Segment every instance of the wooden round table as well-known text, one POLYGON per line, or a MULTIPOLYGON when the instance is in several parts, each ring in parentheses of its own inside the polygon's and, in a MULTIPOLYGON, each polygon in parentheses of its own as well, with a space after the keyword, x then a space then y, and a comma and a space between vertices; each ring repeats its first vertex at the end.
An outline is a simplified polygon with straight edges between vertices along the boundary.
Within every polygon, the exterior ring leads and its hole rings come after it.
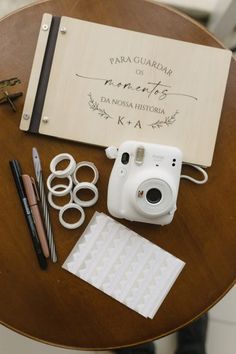
MULTIPOLYGON (((36 340, 67 348, 104 349, 134 345, 159 338, 168 334, 187 324, 205 312, 227 293, 234 283, 236 276, 236 161, 236 62, 232 59, 212 167, 208 169, 209 177, 208 183, 200 187, 190 183, 181 183, 178 200, 178 209, 173 221, 169 226, 162 227, 125 221, 121 222, 159 246, 186 262, 186 266, 153 320, 148 320, 65 271, 61 266, 96 210, 108 213, 106 203, 107 185, 113 162, 107 159, 103 149, 44 136, 27 134, 18 129, 24 102, 24 96, 16 101, 18 109, 15 114, 8 105, 0 105, 0 140, 1 146, 0 173, 0 189, 1 201, 0 222, 1 226, 0 237, 0 321, 9 328, 36 340), (37 147, 40 153, 45 177, 49 174, 49 162, 58 153, 67 152, 82 160, 89 160, 95 162, 100 172, 99 188, 100 198, 97 205, 87 210, 85 223, 80 229, 68 231, 60 226, 56 211, 51 211, 52 220, 59 262, 55 264, 50 263, 46 272, 40 270, 33 250, 27 227, 9 167, 9 160, 18 159, 24 171, 34 175, 31 152, 33 146, 37 147)), ((51 0, 41 2, 10 15, 0 21, 0 80, 16 76, 23 80, 20 88, 25 94, 28 82, 42 14, 46 12, 59 16, 64 15, 138 31, 221 48, 220 43, 202 27, 187 17, 167 8, 148 1, 126 0, 51 0)))

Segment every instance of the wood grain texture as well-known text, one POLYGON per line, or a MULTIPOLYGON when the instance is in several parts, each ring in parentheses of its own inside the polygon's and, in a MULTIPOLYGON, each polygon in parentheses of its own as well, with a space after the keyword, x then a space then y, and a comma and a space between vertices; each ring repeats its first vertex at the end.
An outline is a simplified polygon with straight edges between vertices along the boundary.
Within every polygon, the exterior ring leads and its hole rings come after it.
MULTIPOLYGON (((176 146, 183 152, 183 162, 192 163, 207 167, 211 165, 216 137, 232 54, 229 50, 198 45, 186 42, 98 24, 62 16, 60 24, 60 28, 66 28, 66 34, 59 31, 57 38, 46 95, 42 109, 42 120, 35 107, 33 117, 31 116, 36 95, 35 106, 39 107, 39 97, 43 94, 41 88, 37 93, 37 86, 44 56, 49 31, 42 30, 46 23, 50 29, 51 18, 47 13, 43 18, 32 69, 20 129, 34 132, 38 121, 38 131, 43 134, 105 147, 113 145, 118 146, 126 140, 135 140, 176 146), (48 117, 48 124, 44 123, 43 117, 48 117), (32 118, 27 120, 23 119, 25 114, 32 118), (75 129, 79 120, 80 129, 75 129)), ((45 65, 44 78, 49 76, 45 65)))
MULTIPOLYGON (((236 62, 232 60, 217 140, 213 164, 209 171, 209 182, 201 187, 184 181, 181 182, 178 202, 178 209, 172 223, 165 227, 135 223, 123 222, 127 226, 186 262, 186 267, 153 320, 147 320, 80 280, 61 269, 61 266, 96 209, 107 213, 106 201, 107 185, 113 162, 106 158, 102 149, 43 136, 27 134, 19 130, 19 124, 24 101, 24 96, 16 102, 18 109, 17 113, 13 113, 7 105, 0 106, 0 144, 1 148, 0 171, 1 228, 0 235, 0 319, 1 323, 25 335, 44 342, 64 347, 92 349, 105 349, 132 345, 157 338, 173 331, 189 322, 207 310, 225 294, 235 281, 236 269, 236 191, 235 178, 236 124, 235 120, 236 106, 236 62), (63 152, 71 153, 77 160, 89 160, 94 162, 100 171, 100 178, 98 185, 100 196, 98 204, 87 211, 85 224, 78 230, 70 231, 62 228, 57 219, 57 212, 51 212, 59 260, 59 264, 50 264, 47 272, 40 272, 7 161, 18 158, 25 173, 33 174, 33 166, 31 158, 31 150, 33 146, 37 147, 41 157, 45 178, 49 173, 49 162, 57 154, 63 152)), ((1 52, 0 69, 1 79, 17 76, 22 80, 21 89, 26 92, 42 14, 46 12, 56 15, 64 15, 157 35, 213 46, 220 47, 219 43, 205 30, 186 17, 164 7, 149 2, 134 0, 51 0, 29 7, 6 18, 0 22, 0 48, 1 52)))

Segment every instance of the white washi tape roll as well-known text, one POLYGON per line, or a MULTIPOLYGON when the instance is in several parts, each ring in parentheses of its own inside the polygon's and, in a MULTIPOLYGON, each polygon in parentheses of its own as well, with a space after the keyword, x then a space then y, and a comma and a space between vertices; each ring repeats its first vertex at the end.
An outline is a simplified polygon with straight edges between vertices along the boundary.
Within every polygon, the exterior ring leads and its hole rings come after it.
POLYGON ((53 174, 60 178, 64 178, 70 175, 74 172, 76 165, 76 163, 72 155, 71 155, 67 153, 63 153, 58 155, 53 158, 50 164, 50 169, 53 174), (64 160, 69 160, 69 165, 63 170, 57 170, 56 167, 57 166, 59 162, 63 161, 64 160))
POLYGON ((85 214, 83 209, 80 205, 73 203, 67 203, 61 210, 60 208, 59 215, 59 220, 62 225, 66 228, 70 229, 74 229, 77 228, 82 225, 85 219, 85 214), (78 222, 70 224, 70 223, 65 222, 64 218, 63 220, 63 215, 66 210, 68 210, 69 209, 76 209, 80 212, 81 216, 78 222))
POLYGON ((92 162, 86 161, 82 161, 77 164, 72 177, 73 179, 74 184, 82 183, 77 179, 77 177, 76 175, 78 170, 83 167, 87 167, 93 170, 94 174, 94 178, 93 179, 90 183, 95 184, 97 183, 99 177, 99 173, 97 167, 92 162))
POLYGON ((59 188, 57 187, 62 185, 58 185, 51 186, 52 180, 59 177, 57 176, 52 173, 53 174, 50 174, 47 180, 47 187, 50 193, 51 192, 53 195, 58 196, 64 196, 69 193, 72 189, 73 185, 72 177, 70 176, 66 176, 66 177, 69 181, 69 182, 68 186, 64 186, 66 187, 62 190, 56 190, 59 188))
MULTIPOLYGON (((59 210, 63 208, 65 206, 63 205, 59 205, 55 204, 55 202, 53 200, 53 196, 52 192, 49 192, 48 195, 48 201, 49 203, 54 209, 59 210)), ((56 186, 56 189, 63 188, 67 188, 67 185, 61 184, 57 184, 59 185, 54 186, 54 189, 56 186)), ((66 203, 71 203, 73 200, 72 190, 71 192, 70 190, 68 194, 70 194, 70 198, 69 202, 66 203)))
POLYGON ((88 207, 92 206, 97 202, 98 198, 98 191, 97 187, 93 184, 88 182, 83 182, 76 185, 73 191, 73 198, 74 202, 78 204, 83 207, 88 207), (93 192, 94 193, 94 197, 90 200, 82 200, 79 198, 77 196, 78 191, 83 190, 83 189, 87 189, 93 192))

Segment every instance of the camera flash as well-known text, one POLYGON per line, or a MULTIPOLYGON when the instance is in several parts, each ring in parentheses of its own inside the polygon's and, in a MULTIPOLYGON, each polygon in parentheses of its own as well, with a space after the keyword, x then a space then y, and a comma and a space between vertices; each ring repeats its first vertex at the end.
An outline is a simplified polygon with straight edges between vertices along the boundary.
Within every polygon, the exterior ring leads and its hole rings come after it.
POLYGON ((143 146, 139 146, 138 148, 137 146, 135 157, 135 163, 138 165, 142 165, 144 161, 145 150, 143 146))

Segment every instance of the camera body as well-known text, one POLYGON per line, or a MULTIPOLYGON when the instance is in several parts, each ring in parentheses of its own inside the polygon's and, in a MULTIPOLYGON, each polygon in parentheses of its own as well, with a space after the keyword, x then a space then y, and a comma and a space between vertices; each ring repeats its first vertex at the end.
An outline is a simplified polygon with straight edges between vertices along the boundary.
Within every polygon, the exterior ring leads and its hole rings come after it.
POLYGON ((182 164, 182 152, 176 147, 132 141, 125 141, 119 148, 117 155, 110 177, 108 187, 108 198, 107 202, 109 211, 112 216, 129 220, 161 225, 169 224, 172 220, 175 212, 182 164))

